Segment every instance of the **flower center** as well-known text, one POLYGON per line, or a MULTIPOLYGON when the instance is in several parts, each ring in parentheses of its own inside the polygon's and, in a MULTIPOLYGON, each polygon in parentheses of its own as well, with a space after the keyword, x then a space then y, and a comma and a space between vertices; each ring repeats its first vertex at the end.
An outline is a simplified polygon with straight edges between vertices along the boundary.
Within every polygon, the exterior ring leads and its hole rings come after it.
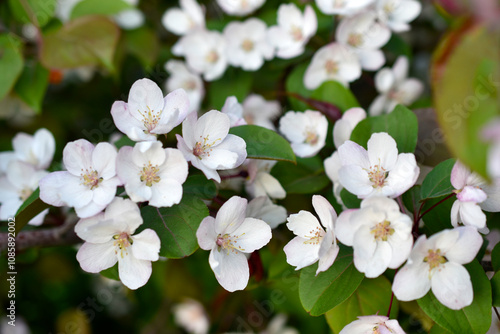
POLYGON ((247 52, 248 52, 252 51, 254 47, 254 43, 250 40, 249 39, 245 39, 242 44, 241 47, 247 52))
POLYGON ((314 145, 318 143, 319 137, 317 133, 313 130, 311 129, 307 129, 305 133, 305 142, 311 145, 314 145))
POLYGON ((211 50, 206 56, 206 61, 210 63, 216 63, 219 58, 219 57, 218 53, 214 50, 211 50))
POLYGON ((145 129, 146 127, 145 133, 150 134, 153 129, 157 126, 159 121, 161 117, 162 110, 158 111, 154 112, 156 111, 150 109, 148 105, 147 107, 147 111, 143 112, 139 110, 139 114, 143 117, 143 122, 145 129))
POLYGON ((193 149, 193 155, 197 157, 201 160, 203 155, 211 156, 210 155, 211 150, 212 151, 211 147, 215 145, 217 141, 221 141, 221 137, 215 140, 211 143, 209 141, 209 137, 208 135, 205 137, 200 136, 200 140, 196 142, 196 143, 193 149))
POLYGON ((348 44, 354 47, 358 47, 363 43, 363 39, 361 34, 357 33, 351 33, 348 38, 348 44))
POLYGON ((316 245, 320 244, 321 240, 322 240, 325 233, 323 229, 320 227, 318 226, 313 229, 314 230, 309 231, 310 235, 308 235, 304 236, 310 240, 308 240, 304 241, 304 244, 312 244, 316 245))
POLYGON ((123 259, 124 253, 125 251, 125 255, 128 255, 127 248, 131 245, 133 244, 133 240, 128 233, 124 232, 122 232, 122 233, 114 235, 113 238, 115 240, 113 243, 114 246, 118 248, 115 249, 115 254, 118 254, 118 251, 120 251, 120 255, 123 259))
POLYGON ((391 13, 395 10, 395 6, 396 7, 394 2, 388 2, 384 5, 383 9, 386 14, 393 14, 391 13))
POLYGON ((81 176, 83 180, 83 185, 90 187, 91 190, 98 187, 100 182, 102 182, 103 178, 98 176, 98 175, 97 171, 93 170, 88 171, 90 170, 86 169, 84 173, 82 168, 82 172, 81 176))
MULTIPOLYGON (((226 234, 222 235, 220 233, 217 237, 216 243, 219 251, 222 249, 226 249, 228 254, 232 251, 232 252, 236 253, 238 251, 243 251, 245 250, 238 245, 237 244, 239 236, 226 234)), ((245 233, 241 234, 244 235, 245 233)))
POLYGON ((434 268, 438 267, 442 264, 446 263, 447 259, 442 255, 440 249, 435 250, 433 249, 429 249, 428 251, 428 255, 425 257, 423 261, 428 263, 430 268, 429 271, 433 270, 434 268))
POLYGON ((183 87, 184 89, 189 91, 190 90, 195 90, 196 88, 196 82, 193 80, 187 80, 189 81, 185 81, 183 87))
POLYGON ((387 176, 388 172, 382 167, 379 165, 374 165, 376 166, 371 166, 368 172, 369 179, 372 183, 373 188, 380 188, 384 186, 386 182, 385 180, 387 176))
POLYGON ((386 220, 382 222, 377 224, 376 226, 371 229, 371 232, 374 236, 375 240, 380 241, 387 241, 388 237, 394 234, 395 230, 389 226, 391 225, 389 221, 386 220))
POLYGON ((298 27, 294 25, 293 25, 291 29, 291 33, 293 40, 297 41, 301 41, 303 38, 302 30, 298 27))
POLYGON ((139 174, 141 182, 145 182, 146 186, 150 187, 154 184, 152 183, 157 183, 162 179, 157 174, 159 171, 159 167, 156 165, 153 166, 150 161, 148 165, 145 164, 139 174))
POLYGON ((332 60, 327 60, 325 64, 325 69, 328 75, 334 75, 338 72, 339 68, 338 63, 332 60))

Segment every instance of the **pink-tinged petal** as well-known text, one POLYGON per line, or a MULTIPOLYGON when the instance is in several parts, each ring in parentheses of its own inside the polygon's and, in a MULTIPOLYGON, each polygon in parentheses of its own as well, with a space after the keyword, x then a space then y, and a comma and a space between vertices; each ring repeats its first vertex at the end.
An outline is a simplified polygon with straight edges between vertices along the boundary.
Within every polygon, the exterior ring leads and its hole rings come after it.
POLYGON ((144 230, 140 233, 136 235, 132 236, 133 243, 130 247, 132 256, 140 260, 157 261, 159 258, 159 253, 161 245, 160 239, 157 234, 154 230, 148 228, 144 230))
POLYGON ((409 301, 421 298, 427 294, 431 287, 431 283, 429 274, 429 267, 424 261, 412 264, 407 264, 397 272, 394 278, 392 289, 397 299, 401 301, 409 301))
POLYGON ((365 169, 358 165, 344 165, 339 171, 339 180, 340 184, 350 192, 356 195, 360 198, 365 198, 370 196, 374 192, 373 184, 370 180, 368 174, 365 169))
POLYGON ((75 141, 67 143, 63 151, 63 161, 66 168, 70 173, 76 176, 79 176, 87 170, 91 170, 93 166, 92 161, 92 153, 94 149, 94 145, 87 141, 88 140, 80 139, 75 141))
POLYGON ((100 213, 96 215, 88 218, 79 220, 75 227, 75 233, 83 240, 90 243, 105 243, 112 240, 113 236, 122 232, 117 226, 104 218, 104 213, 100 213))
POLYGON ((388 330, 386 334, 406 334, 406 332, 402 329, 397 320, 388 320, 384 322, 388 330))
POLYGON ((180 135, 176 134, 177 142, 177 147, 187 161, 191 161, 191 160, 196 157, 193 154, 192 149, 188 147, 184 139, 180 135))
POLYGON ((287 219, 288 223, 286 224, 288 229, 298 236, 308 239, 315 236, 315 233, 318 232, 323 235, 324 231, 316 217, 307 211, 301 210, 299 213, 290 215, 287 219))
POLYGON ((214 249, 210 252, 209 263, 220 285, 229 292, 233 292, 237 290, 243 290, 247 286, 249 278, 249 268, 247 260, 244 254, 240 252, 233 252, 222 249, 220 250, 214 249))
POLYGON ((284 251, 286 255, 287 261, 289 264, 296 267, 296 270, 299 270, 312 264, 318 261, 319 257, 319 251, 321 245, 309 242, 309 239, 302 238, 298 236, 293 239, 284 247, 284 251))
POLYGON ((323 256, 319 258, 318 267, 316 274, 317 275, 321 272, 323 272, 329 269, 334 262, 339 252, 339 246, 335 244, 331 244, 330 248, 328 250, 323 256))
POLYGON ((462 162, 457 161, 454 165, 451 174, 451 183, 455 189, 463 189, 466 185, 467 178, 470 176, 471 172, 466 166, 461 163, 462 162))
POLYGON ((196 233, 198 243, 201 249, 206 250, 210 250, 216 247, 217 234, 215 230, 215 218, 208 216, 203 219, 196 233))
POLYGON ((432 291, 438 300, 447 307, 454 310, 458 310, 471 304, 473 300, 473 290, 472 285, 468 271, 461 265, 453 262, 452 262, 448 262, 440 266, 439 270, 435 270, 431 279, 432 291))
POLYGON ((233 196, 221 206, 216 216, 215 229, 216 233, 221 234, 231 234, 244 222, 247 204, 247 199, 237 196, 233 196))
POLYGON ((478 232, 476 228, 469 226, 464 226, 453 229, 459 233, 459 236, 455 243, 446 251, 445 255, 448 260, 460 264, 465 264, 471 262, 475 257, 482 245, 483 239, 478 232))
POLYGON ((106 142, 98 143, 92 153, 92 164, 94 168, 98 173, 99 177, 101 177, 105 180, 108 180, 116 175, 116 162, 117 152, 116 147, 106 142))
MULTIPOLYGON (((458 222, 461 223, 475 227, 478 229, 483 229, 486 225, 486 216, 479 205, 473 202, 463 202, 457 201, 459 202, 458 207, 458 222)), ((454 213, 452 209, 452 214, 454 213)))
MULTIPOLYGON (((346 326, 341 330, 339 334, 350 334, 367 333, 374 332, 373 330, 376 325, 379 322, 361 322, 361 320, 357 320, 352 322, 346 326)), ((381 329, 379 326, 379 331, 381 334, 380 329, 381 329)))
POLYGON ((191 161, 192 165, 196 168, 201 170, 208 179, 212 179, 219 183, 221 182, 221 180, 220 176, 217 171, 206 166, 197 158, 193 158, 191 161))
POLYGON ((188 95, 184 89, 178 88, 167 95, 164 100, 164 108, 157 126, 150 132, 157 134, 165 134, 171 131, 175 127, 182 123, 186 117, 189 112, 190 108, 188 95))
POLYGON ((130 289, 134 290, 145 285, 149 279, 152 272, 152 268, 151 261, 138 259, 133 256, 131 251, 126 255, 122 256, 118 256, 118 266, 119 276, 122 283, 130 289))
MULTIPOLYGON (((199 118, 195 125, 194 130, 194 141, 204 143, 205 138, 207 138, 206 143, 210 145, 218 145, 225 139, 228 134, 230 126, 230 121, 228 116, 216 110, 211 110, 199 118)), ((186 137, 183 132, 184 138, 186 137)))
MULTIPOLYGON (((82 184, 80 178, 67 173, 64 177, 64 183, 60 184, 58 191, 62 200, 65 202, 67 206, 78 208, 84 206, 92 202, 93 195, 93 191, 89 187, 82 184)), ((41 183, 45 178, 40 181, 41 185, 41 183)))
POLYGON ((370 163, 368 153, 363 147, 358 144, 348 140, 338 148, 339 156, 341 162, 343 166, 348 165, 356 165, 366 169, 370 168, 370 163))
POLYGON ((398 159, 398 152, 397 145, 395 141, 391 136, 384 132, 380 133, 373 133, 367 144, 367 148, 370 164, 372 166, 379 165, 387 171, 391 171, 394 167, 398 159))
POLYGON ((117 261, 117 256, 115 253, 115 247, 113 246, 113 242, 112 240, 105 243, 96 243, 96 244, 87 242, 82 245, 78 251, 76 258, 80 264, 81 268, 85 271, 92 273, 97 273, 101 271, 109 268, 113 266, 117 261))
POLYGON ((181 184, 177 180, 171 179, 163 179, 156 183, 151 187, 151 197, 149 200, 149 205, 156 207, 170 207, 180 202, 182 198, 183 193, 183 189, 181 184))
POLYGON ((480 203, 486 200, 487 198, 487 194, 480 188, 472 186, 466 186, 458 193, 457 194, 457 199, 461 201, 462 202, 467 202, 480 203))
POLYGON ((111 114, 114 122, 116 126, 121 132, 126 134, 130 139, 135 141, 144 140, 152 140, 150 135, 146 135, 144 132, 146 129, 143 122, 132 116, 129 110, 129 107, 127 103, 123 101, 117 101, 112 104, 111 110, 111 114))
POLYGON ((391 246, 386 242, 377 242, 377 245, 372 257, 369 258, 356 255, 356 248, 354 251, 354 263, 356 267, 360 272, 364 272, 366 277, 370 278, 374 278, 379 276, 387 269, 389 264, 392 257, 393 251, 391 246))
POLYGON ((271 229, 269 225, 262 220, 253 218, 245 218, 242 224, 235 230, 230 234, 238 237, 235 240, 235 246, 238 246, 242 248, 242 252, 246 253, 250 253, 268 244, 272 236, 271 229))
POLYGON ((337 215, 333 207, 327 199, 320 195, 313 195, 312 204, 316 212, 320 219, 321 224, 328 230, 334 228, 334 224, 336 219, 337 219, 337 215))
POLYGON ((403 153, 398 155, 397 161, 386 179, 386 185, 382 189, 384 195, 390 197, 394 198, 404 193, 415 184, 419 176, 420 170, 416 162, 415 157, 412 153, 403 153), (384 189, 386 186, 388 189, 384 189))
POLYGON ((338 240, 345 245, 352 246, 354 241, 354 234, 357 230, 358 226, 351 222, 351 217, 354 212, 359 211, 358 209, 349 209, 341 212, 336 221, 335 228, 335 233, 338 240))
POLYGON ((375 81, 375 85, 377 89, 380 93, 388 93, 393 86, 395 82, 395 78, 393 73, 391 69, 387 68, 384 68, 377 72, 374 79, 375 81))

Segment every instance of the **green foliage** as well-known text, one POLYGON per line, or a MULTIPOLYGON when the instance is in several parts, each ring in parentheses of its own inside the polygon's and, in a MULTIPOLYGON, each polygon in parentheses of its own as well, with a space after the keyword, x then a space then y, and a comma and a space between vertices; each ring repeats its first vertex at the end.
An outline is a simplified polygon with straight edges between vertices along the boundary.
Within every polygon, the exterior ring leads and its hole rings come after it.
POLYGON ((360 199, 355 195, 351 193, 346 189, 345 188, 341 190, 340 195, 342 201, 347 208, 351 209, 355 209, 360 208, 360 205, 362 200, 360 199))
POLYGON ((446 200, 439 204, 438 203, 442 200, 446 198, 446 196, 441 196, 443 197, 434 198, 427 200, 422 208, 421 213, 422 214, 435 205, 437 205, 431 210, 422 218, 424 222, 424 226, 423 230, 427 236, 438 232, 444 229, 450 229, 454 227, 451 224, 451 216, 450 214, 452 205, 456 198, 452 197, 446 200))
POLYGON ((42 103, 47 89, 49 76, 49 71, 38 62, 34 63, 32 62, 26 64, 26 65, 14 88, 15 93, 30 107, 37 113, 41 112, 42 103))
POLYGON ((156 61, 158 56, 160 45, 155 32, 145 27, 141 27, 133 30, 124 31, 124 35, 126 46, 127 51, 131 54, 137 57, 137 58, 146 69, 152 68, 156 61))
POLYGON ((425 199, 438 197, 450 194, 453 192, 454 188, 451 184, 451 172, 455 163, 455 159, 449 159, 435 166, 430 173, 426 176, 422 184, 421 191, 421 198, 425 199))
POLYGON ((250 92, 252 86, 253 76, 251 73, 230 67, 226 71, 222 78, 210 83, 207 94, 210 108, 220 110, 224 104, 227 97, 231 96, 235 96, 240 103, 245 99, 250 92))
POLYGON ((484 272, 480 264, 476 260, 465 266, 471 277, 474 294, 474 298, 472 304, 460 310, 451 310, 440 303, 431 292, 417 301, 419 305, 429 317, 430 317, 440 326, 452 333, 471 334, 483 334, 487 332, 491 323, 491 289, 489 281, 484 272))
POLYGON ((306 194, 317 193, 326 187, 330 182, 329 178, 324 174, 323 161, 317 156, 309 158, 303 158, 297 157, 297 165, 292 165, 287 162, 278 162, 273 168, 271 172, 273 176, 275 176, 288 194, 306 194))
POLYGON ((29 221, 40 213, 44 210, 50 207, 49 205, 42 201, 39 197, 39 188, 38 188, 26 199, 18 210, 15 217, 16 221, 16 233, 17 233, 28 224, 29 221))
POLYGON ((101 275, 105 277, 116 281, 120 281, 118 267, 118 263, 115 264, 115 265, 111 267, 100 272, 101 275))
POLYGON ((76 4, 71 13, 71 19, 75 19, 83 16, 92 15, 112 15, 128 9, 133 8, 130 4, 125 1, 121 0, 108 0, 104 1, 100 0, 85 0, 76 4))
POLYGON ((340 83, 336 81, 326 81, 311 94, 311 98, 321 101, 327 102, 333 105, 338 107, 343 113, 348 109, 355 107, 359 107, 359 103, 353 94, 350 90, 340 83))
POLYGON ((1 72, 0 81, 0 100, 2 100, 10 91, 21 74, 23 69, 24 61, 22 54, 22 47, 21 40, 13 35, 9 34, 0 34, 0 74, 1 72))
POLYGON ((491 255, 491 260, 494 271, 496 272, 500 270, 500 243, 498 243, 493 249, 491 255))
POLYGON ((36 26, 41 27, 45 26, 50 20, 54 16, 55 10, 57 4, 57 0, 9 0, 9 5, 12 13, 15 19, 20 22, 24 24, 31 23, 36 26))
POLYGON ((496 307, 500 307, 500 274, 497 272, 490 280, 492 292, 492 305, 496 307))
POLYGON ((418 136, 418 122, 414 113, 407 108, 401 105, 397 105, 391 113, 373 117, 369 117, 363 120, 356 126, 351 135, 350 139, 353 141, 366 148, 367 143, 373 133, 386 132, 396 141, 399 153, 413 153, 416 147, 418 136))
MULTIPOLYGON (((304 87, 303 80, 304 74, 307 68, 308 63, 302 63, 294 68, 287 78, 286 83, 286 91, 288 94, 293 93, 295 93, 307 98, 313 93, 304 87)), ((288 95, 288 101, 290 105, 292 110, 297 111, 303 111, 309 109, 308 105, 294 97, 288 95)))

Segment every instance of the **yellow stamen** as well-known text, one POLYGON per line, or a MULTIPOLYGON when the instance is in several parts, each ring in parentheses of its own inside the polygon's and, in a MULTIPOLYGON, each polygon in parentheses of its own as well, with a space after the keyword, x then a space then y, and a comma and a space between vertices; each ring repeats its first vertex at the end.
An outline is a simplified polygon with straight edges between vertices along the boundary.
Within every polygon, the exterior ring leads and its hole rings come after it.
POLYGON ((386 220, 382 222, 377 224, 376 226, 371 229, 371 233, 375 235, 374 236, 375 240, 380 241, 387 241, 388 237, 394 234, 395 230, 389 226, 391 225, 389 221, 386 220))
POLYGON ((249 39, 245 39, 242 44, 241 47, 247 52, 248 52, 252 51, 254 47, 254 43, 250 40, 249 39))
POLYGON ((128 233, 124 232, 121 233, 113 236, 114 241, 113 245, 118 248, 115 248, 115 254, 118 254, 118 251, 120 251, 120 255, 123 259, 124 255, 124 251, 126 256, 128 253, 127 248, 133 244, 133 240, 128 233))
POLYGON ((316 226, 313 230, 309 231, 310 235, 304 236, 310 240, 304 241, 304 244, 312 244, 316 245, 320 244, 321 240, 322 240, 325 233, 323 229, 318 226, 316 226))
POLYGON ((338 63, 332 60, 327 60, 325 64, 325 68, 328 75, 336 75, 339 69, 338 63))
POLYGON ((210 143, 209 142, 209 137, 208 135, 205 137, 200 136, 200 140, 196 142, 195 146, 193 149, 193 155, 195 155, 198 159, 202 160, 203 156, 205 155, 210 156, 210 152, 212 151, 211 147, 215 145, 218 141, 221 141, 221 138, 219 138, 210 143))
POLYGON ((238 241, 237 239, 241 236, 245 234, 246 233, 244 233, 239 236, 235 235, 232 236, 228 234, 224 234, 224 235, 219 234, 217 237, 216 243, 219 251, 222 249, 226 249, 228 254, 231 252, 237 253, 237 251, 244 251, 244 250, 241 246, 237 245, 236 245, 238 241))
POLYGON ((150 161, 148 165, 144 165, 142 170, 140 171, 139 176, 140 174, 140 179, 142 182, 146 182, 146 186, 150 187, 154 184, 152 183, 157 183, 162 179, 156 174, 159 172, 159 168, 157 165, 153 166, 150 161))
POLYGON ((428 250, 428 255, 424 258, 424 262, 427 262, 429 265, 429 271, 431 271, 435 268, 439 267, 442 264, 446 263, 447 259, 442 255, 440 249, 435 250, 431 249, 428 250))
POLYGON ((98 187, 101 182, 102 182, 103 178, 98 176, 98 172, 94 170, 90 170, 86 169, 85 172, 82 168, 81 178, 82 176, 83 185, 88 186, 89 186, 91 190, 98 187))

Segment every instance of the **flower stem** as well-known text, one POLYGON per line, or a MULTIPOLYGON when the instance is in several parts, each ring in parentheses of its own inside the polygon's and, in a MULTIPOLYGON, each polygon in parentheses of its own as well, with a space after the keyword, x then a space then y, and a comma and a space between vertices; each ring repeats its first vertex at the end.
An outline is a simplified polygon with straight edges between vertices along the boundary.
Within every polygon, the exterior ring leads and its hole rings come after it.
POLYGON ((500 321, 500 315, 496 307, 493 307, 493 309, 499 321, 500 321))
POLYGON ((238 173, 239 174, 227 175, 221 175, 221 180, 225 180, 228 179, 241 177, 242 178, 246 178, 250 175, 249 174, 247 171, 243 170, 238 173))
MULTIPOLYGON (((417 222, 421 220, 425 215, 437 206, 450 198, 451 198, 454 196, 456 196, 456 193, 452 193, 450 194, 438 202, 433 205, 428 209, 418 216, 417 222)), ((424 203, 423 203, 420 208, 420 209, 423 207, 424 203)))
POLYGON ((393 303, 394 295, 393 291, 392 293, 391 291, 391 296, 390 303, 387 314, 387 317, 390 318, 390 315, 393 303))

